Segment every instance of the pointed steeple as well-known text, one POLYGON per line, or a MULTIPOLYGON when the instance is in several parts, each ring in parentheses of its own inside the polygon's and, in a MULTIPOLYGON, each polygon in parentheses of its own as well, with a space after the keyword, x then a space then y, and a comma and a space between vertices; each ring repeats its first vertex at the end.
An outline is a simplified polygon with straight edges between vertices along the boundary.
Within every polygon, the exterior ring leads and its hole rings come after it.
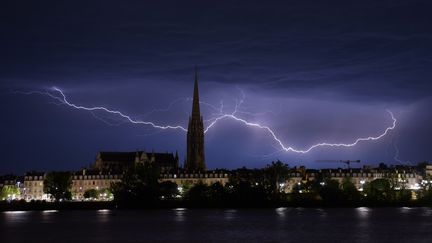
POLYGON ((206 167, 205 165, 204 144, 204 130, 203 119, 200 113, 199 101, 198 78, 198 73, 196 65, 195 67, 195 77, 193 97, 192 112, 191 116, 189 117, 189 121, 187 135, 187 159, 185 165, 185 169, 190 172, 197 171, 204 171, 206 167))
POLYGON ((193 102, 192 113, 192 117, 200 117, 200 113, 199 98, 198 80, 198 73, 197 66, 195 66, 195 80, 194 85, 193 102))

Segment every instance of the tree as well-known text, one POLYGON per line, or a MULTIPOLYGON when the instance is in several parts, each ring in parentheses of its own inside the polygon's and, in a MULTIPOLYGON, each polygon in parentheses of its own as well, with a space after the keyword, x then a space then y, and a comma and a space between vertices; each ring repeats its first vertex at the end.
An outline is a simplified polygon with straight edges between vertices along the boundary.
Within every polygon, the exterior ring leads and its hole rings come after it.
POLYGON ((323 184, 318 190, 318 192, 320 196, 324 201, 334 203, 339 203, 341 200, 342 195, 342 191, 339 186, 339 182, 336 180, 331 179, 327 179, 323 184))
POLYGON ((226 188, 220 182, 216 182, 209 187, 210 196, 211 200, 214 205, 222 205, 226 202, 228 198, 227 197, 228 194, 226 188))
POLYGON ((106 199, 111 199, 113 198, 113 194, 112 191, 108 188, 103 188, 105 189, 101 189, 98 191, 99 195, 99 199, 108 200, 106 199))
POLYGON ((245 167, 243 167, 232 171, 231 175, 229 179, 230 183, 235 185, 243 181, 247 181, 251 183, 252 183, 252 185, 262 184, 264 180, 265 174, 263 169, 249 169, 245 167))
POLYGON ((83 198, 90 199, 98 199, 99 197, 99 195, 98 190, 94 189, 90 189, 85 191, 83 196, 85 197, 83 198))
POLYGON ((380 179, 376 179, 370 182, 365 184, 364 190, 368 199, 375 202, 387 202, 391 201, 394 197, 394 191, 391 186, 390 180, 383 178, 380 179))
POLYGON ((114 200, 131 205, 150 204, 154 203, 158 200, 159 194, 158 190, 159 186, 158 182, 159 174, 159 169, 151 163, 146 163, 142 165, 140 164, 126 171, 122 178, 120 182, 111 185, 111 190, 114 195, 114 200))
POLYGON ((407 189, 407 183, 406 174, 404 173, 399 173, 396 171, 392 172, 394 173, 390 173, 386 176, 390 184, 391 193, 389 193, 389 198, 388 196, 387 200, 391 200, 397 202, 401 202, 405 203, 411 200, 412 195, 411 191, 407 189))
POLYGON ((418 199, 424 202, 428 203, 432 203, 432 176, 428 175, 427 174, 424 178, 424 181, 419 185, 421 185, 421 189, 417 191, 417 195, 418 199))
POLYGON ((51 195, 51 197, 55 199, 56 201, 65 200, 63 199, 70 200, 71 198, 71 189, 72 181, 71 174, 68 172, 51 172, 46 175, 44 182, 44 192, 51 195))
POLYGON ((360 201, 361 197, 361 195, 360 193, 357 189, 355 185, 351 180, 351 178, 347 177, 345 177, 342 181, 341 185, 342 191, 343 196, 344 200, 351 202, 356 202, 360 201))
POLYGON ((206 204, 209 202, 210 196, 210 192, 209 187, 201 182, 197 184, 196 184, 188 190, 185 196, 185 199, 189 201, 198 205, 206 204))
POLYGON ((279 161, 273 162, 265 167, 264 171, 265 177, 265 186, 274 194, 276 194, 280 192, 281 187, 289 177, 289 168, 288 164, 285 164, 278 160, 279 161))
POLYGON ((0 193, 0 200, 9 200, 20 195, 20 191, 18 187, 14 185, 5 185, 1 188, 0 193))
POLYGON ((159 184, 159 193, 162 199, 171 199, 175 198, 180 194, 178 189, 178 185, 176 183, 169 181, 165 181, 159 184))

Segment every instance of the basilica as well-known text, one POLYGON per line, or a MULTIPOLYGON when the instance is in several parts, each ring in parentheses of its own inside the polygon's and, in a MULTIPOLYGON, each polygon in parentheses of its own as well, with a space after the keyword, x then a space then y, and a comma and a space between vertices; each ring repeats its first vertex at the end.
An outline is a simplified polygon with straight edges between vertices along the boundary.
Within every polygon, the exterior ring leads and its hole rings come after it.
POLYGON ((161 173, 176 172, 181 169, 185 172, 192 173, 198 172, 202 173, 206 171, 204 144, 204 132, 203 117, 201 116, 200 109, 198 82, 198 76, 197 69, 195 69, 195 75, 193 95, 192 110, 191 116, 189 118, 187 137, 187 157, 182 169, 179 165, 179 157, 177 152, 173 153, 165 153, 140 151, 122 152, 99 152, 93 165, 93 169, 102 171, 124 171, 139 164, 151 163, 160 169, 161 173))

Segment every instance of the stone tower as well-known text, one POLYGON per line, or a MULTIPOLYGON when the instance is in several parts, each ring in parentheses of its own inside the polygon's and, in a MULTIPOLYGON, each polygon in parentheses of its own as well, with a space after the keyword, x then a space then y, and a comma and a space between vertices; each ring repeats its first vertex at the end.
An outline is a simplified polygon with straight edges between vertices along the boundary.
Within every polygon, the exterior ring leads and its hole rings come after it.
POLYGON ((187 159, 185 165, 185 169, 190 172, 197 171, 205 171, 206 167, 205 165, 204 144, 204 132, 203 119, 200 113, 198 81, 197 68, 195 68, 195 77, 193 97, 192 112, 191 116, 189 118, 187 137, 187 159))

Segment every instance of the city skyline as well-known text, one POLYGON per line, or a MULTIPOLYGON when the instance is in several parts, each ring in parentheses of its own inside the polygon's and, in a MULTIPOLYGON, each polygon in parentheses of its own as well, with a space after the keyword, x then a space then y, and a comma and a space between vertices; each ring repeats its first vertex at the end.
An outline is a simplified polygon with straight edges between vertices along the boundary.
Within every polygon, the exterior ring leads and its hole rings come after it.
POLYGON ((200 12, 186 3, 176 6, 175 11, 158 4, 149 6, 141 3, 120 11, 108 0, 101 12, 94 12, 91 3, 82 8, 70 3, 51 5, 30 4, 26 6, 7 3, 5 17, 8 21, 3 27, 6 37, 0 40, 3 51, 0 104, 3 114, 0 124, 4 162, 0 164, 0 171, 19 173, 30 170, 69 170, 85 166, 93 161, 98 150, 131 151, 135 150, 178 151, 182 162, 186 157, 185 131, 181 129, 166 131, 129 123, 120 117, 100 112, 77 111, 48 96, 36 92, 46 92, 61 97, 52 87, 60 88, 72 104, 88 107, 101 106, 120 111, 136 119, 186 128, 192 103, 193 65, 199 65, 201 109, 205 127, 212 118, 238 110, 237 117, 271 128, 285 145, 302 150, 318 143, 352 143, 357 138, 381 135, 393 122, 386 110, 392 110, 398 125, 379 141, 362 142, 351 148, 318 148, 306 154, 281 151, 281 147, 266 130, 247 127, 231 118, 219 123, 206 133, 206 163, 208 168, 263 167, 271 161, 279 159, 293 166, 302 165, 309 167, 343 167, 343 165, 316 163, 319 159, 361 160, 363 165, 380 163, 407 164, 430 160, 429 138, 432 134, 430 84, 430 17, 426 11, 428 3, 421 1, 413 3, 368 3, 347 4, 321 3, 311 6, 300 3, 277 3, 263 7, 255 1, 242 10, 226 2, 217 6, 200 5, 200 12))

